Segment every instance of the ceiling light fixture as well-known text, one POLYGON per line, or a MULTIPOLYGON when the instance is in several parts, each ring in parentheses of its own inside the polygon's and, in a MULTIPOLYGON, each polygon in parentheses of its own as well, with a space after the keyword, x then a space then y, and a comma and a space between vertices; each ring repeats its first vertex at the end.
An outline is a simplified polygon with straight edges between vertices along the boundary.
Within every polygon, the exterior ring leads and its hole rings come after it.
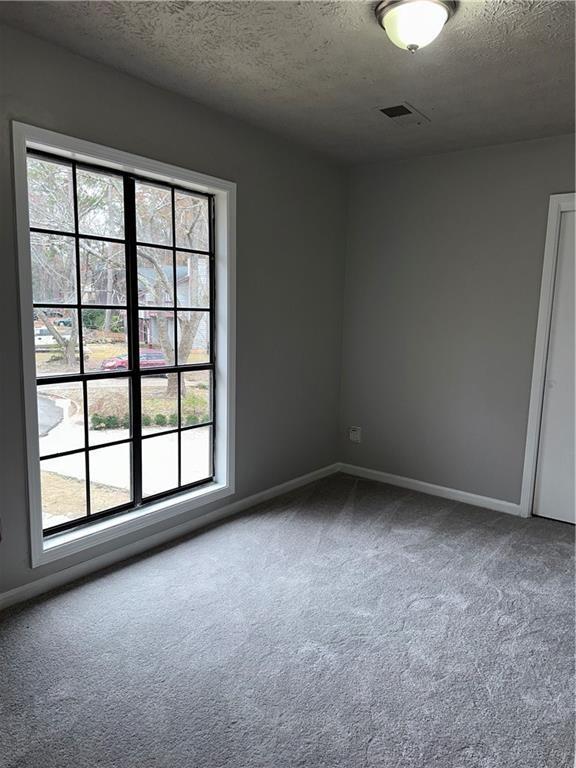
POLYGON ((413 53, 431 43, 440 33, 445 24, 455 11, 456 3, 449 0, 384 0, 376 7, 376 15, 379 23, 385 30, 391 41, 397 46, 413 53))

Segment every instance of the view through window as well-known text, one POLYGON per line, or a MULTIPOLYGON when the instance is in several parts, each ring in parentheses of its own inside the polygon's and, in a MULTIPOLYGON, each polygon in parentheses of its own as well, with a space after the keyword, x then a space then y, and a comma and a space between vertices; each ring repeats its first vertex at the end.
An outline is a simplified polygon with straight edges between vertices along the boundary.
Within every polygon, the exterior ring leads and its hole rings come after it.
POLYGON ((210 195, 30 150, 27 162, 34 324, 43 531, 53 533, 213 480, 214 433, 214 201, 210 195))

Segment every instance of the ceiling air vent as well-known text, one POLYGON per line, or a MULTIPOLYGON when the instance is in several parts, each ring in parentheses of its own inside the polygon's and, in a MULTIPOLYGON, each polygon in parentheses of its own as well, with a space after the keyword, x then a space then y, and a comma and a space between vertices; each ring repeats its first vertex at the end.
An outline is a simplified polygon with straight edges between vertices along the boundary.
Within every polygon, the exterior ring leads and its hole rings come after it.
POLYGON ((392 122, 399 127, 420 126, 430 122, 430 119, 406 102, 401 104, 384 108, 379 108, 379 111, 387 117, 392 122))

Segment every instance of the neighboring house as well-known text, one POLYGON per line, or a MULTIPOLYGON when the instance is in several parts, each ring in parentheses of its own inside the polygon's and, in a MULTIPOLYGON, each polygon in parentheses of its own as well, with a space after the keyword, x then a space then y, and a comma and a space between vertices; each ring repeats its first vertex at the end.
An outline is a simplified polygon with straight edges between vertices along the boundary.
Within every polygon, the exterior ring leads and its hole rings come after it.
MULTIPOLYGON (((193 277, 190 272, 189 265, 176 267, 176 288, 179 307, 185 308, 194 307, 207 307, 209 299, 209 284, 208 259, 197 261, 195 267, 197 274, 193 277)), ((158 317, 161 311, 152 309, 145 309, 146 305, 158 304, 158 282, 153 268, 139 267, 138 273, 140 286, 150 286, 140 293, 139 300, 141 307, 139 311, 139 325, 140 341, 152 346, 159 346, 158 317)), ((209 329, 207 323, 201 323, 194 339, 193 348, 203 349, 207 347, 209 329)), ((174 335, 174 321, 171 314, 167 320, 168 334, 173 341, 174 335)), ((161 305, 169 307, 171 303, 170 296, 165 292, 160 299, 161 305)), ((172 270, 169 265, 163 268, 167 280, 171 283, 173 279, 172 270)))

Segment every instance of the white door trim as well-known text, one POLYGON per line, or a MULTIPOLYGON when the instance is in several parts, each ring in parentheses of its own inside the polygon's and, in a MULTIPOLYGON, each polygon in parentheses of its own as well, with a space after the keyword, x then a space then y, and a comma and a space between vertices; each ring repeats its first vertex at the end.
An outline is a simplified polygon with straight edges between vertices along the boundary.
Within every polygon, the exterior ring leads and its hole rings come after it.
POLYGON ((539 311, 535 345, 531 391, 528 420, 520 507, 522 515, 527 517, 532 514, 540 432, 548 351, 558 252, 561 219, 563 212, 576 211, 576 193, 550 195, 550 199, 540 295, 539 311))

